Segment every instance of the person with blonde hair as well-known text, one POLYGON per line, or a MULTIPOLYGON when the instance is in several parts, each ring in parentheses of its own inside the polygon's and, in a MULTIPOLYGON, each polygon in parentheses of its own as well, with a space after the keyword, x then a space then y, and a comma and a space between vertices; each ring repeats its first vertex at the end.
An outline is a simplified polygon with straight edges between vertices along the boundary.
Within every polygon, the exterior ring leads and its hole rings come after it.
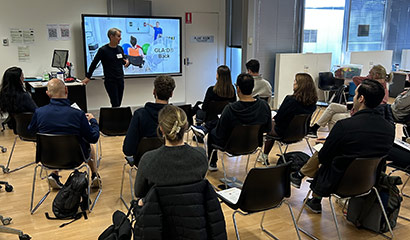
POLYGON ((183 142, 183 138, 188 126, 187 116, 183 110, 178 107, 170 105, 166 105, 160 111, 158 117, 158 134, 161 134, 165 139, 165 145, 157 149, 147 152, 142 156, 137 173, 134 186, 136 198, 144 198, 152 186, 168 186, 183 185, 197 182, 204 179, 208 165, 204 149, 197 147, 192 147, 183 142))
MULTIPOLYGON (((293 94, 286 96, 279 108, 276 115, 272 118, 272 130, 268 135, 275 136, 283 136, 291 121, 295 115, 304 114, 311 114, 315 111, 317 99, 318 99, 316 86, 310 74, 306 73, 296 73, 293 88, 293 94)), ((268 164, 268 156, 274 144, 274 140, 270 140, 265 142, 264 152, 259 155, 258 161, 268 164)))

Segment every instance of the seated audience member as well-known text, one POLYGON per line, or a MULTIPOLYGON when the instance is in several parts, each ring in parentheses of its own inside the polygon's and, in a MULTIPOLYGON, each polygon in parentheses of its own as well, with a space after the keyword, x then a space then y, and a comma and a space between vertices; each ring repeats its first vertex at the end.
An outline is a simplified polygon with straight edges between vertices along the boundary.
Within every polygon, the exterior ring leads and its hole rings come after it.
MULTIPOLYGON (((309 130, 309 135, 313 137, 317 137, 317 131, 320 127, 324 127, 329 123, 329 131, 337 121, 350 117, 354 112, 354 110, 351 111, 347 109, 347 106, 345 105, 335 103, 331 103, 326 109, 319 119, 309 130)), ((388 74, 383 66, 379 65, 374 65, 366 77, 358 77, 360 76, 353 77, 353 81, 357 87, 364 79, 372 79, 377 81, 381 83, 384 89, 384 96, 381 104, 387 104, 389 97, 389 93, 387 85, 391 80, 393 75, 392 73, 388 74)))
POLYGON ((394 120, 395 122, 402 123, 410 122, 410 90, 406 90, 397 96, 394 102, 391 106, 392 111, 394 120))
POLYGON ((208 149, 208 156, 210 156, 210 162, 209 171, 217 171, 217 156, 216 152, 211 156, 213 148, 212 144, 216 144, 220 146, 224 146, 228 140, 231 133, 235 126, 239 124, 254 125, 261 125, 261 131, 266 133, 271 131, 272 124, 271 123, 271 112, 270 108, 266 102, 258 98, 253 98, 251 94, 254 86, 254 80, 251 75, 242 73, 238 77, 236 83, 236 88, 239 99, 239 101, 232 103, 225 107, 217 123, 216 127, 211 130, 209 134, 207 143, 208 149))
POLYGON ((302 180, 304 176, 314 178, 311 187, 314 196, 307 201, 307 207, 315 213, 321 213, 321 198, 327 196, 334 191, 353 158, 358 157, 381 157, 386 155, 392 147, 395 133, 394 128, 375 108, 382 101, 384 94, 383 86, 378 81, 372 80, 365 80, 357 87, 353 101, 353 108, 356 112, 352 117, 338 121, 330 132, 328 137, 320 151, 315 153, 299 171, 291 174, 291 184, 299 189, 302 180))
MULTIPOLYGON (((272 120, 272 130, 268 135, 275 136, 283 136, 291 121, 295 115, 302 114, 311 114, 315 111, 316 107, 317 98, 317 92, 314 81, 310 75, 306 73, 300 73, 296 74, 293 86, 293 94, 286 96, 280 107, 275 115, 272 120)), ((274 140, 270 140, 265 142, 264 152, 260 155, 258 161, 261 161, 263 163, 268 163, 268 155, 272 148, 274 144, 274 140)))
MULTIPOLYGON (((96 143, 99 138, 99 127, 97 121, 92 114, 83 112, 83 111, 70 106, 70 102, 67 98, 68 90, 63 81, 55 78, 48 82, 46 94, 50 97, 50 103, 47 105, 36 109, 31 122, 28 127, 28 131, 35 133, 58 134, 73 134, 81 137, 80 144, 86 159, 89 159, 88 164, 92 172, 91 180, 92 179, 91 187, 101 187, 101 181, 95 160, 95 148, 89 144, 92 143, 96 143)), ((50 184, 54 188, 59 189, 64 185, 59 181, 59 177, 57 170, 49 175, 48 179, 50 184)))
POLYGON ((15 67, 10 67, 4 73, 0 91, 0 114, 9 113, 9 118, 5 121, 8 123, 9 127, 14 129, 15 125, 15 120, 10 115, 26 112, 34 112, 37 106, 32 99, 30 94, 25 90, 24 85, 24 75, 21 68, 15 67))
POLYGON ((158 128, 165 139, 165 145, 155 150, 149 151, 142 156, 138 169, 135 181, 135 196, 138 198, 144 198, 153 185, 160 186, 183 185, 196 182, 204 179, 208 166, 205 152, 202 148, 196 147, 192 147, 184 143, 183 138, 186 130, 188 126, 187 117, 184 111, 176 106, 166 105, 160 111, 158 117, 158 128))
MULTIPOLYGON (((208 88, 202 105, 202 110, 197 106, 201 103, 199 102, 193 107, 193 111, 196 116, 197 122, 202 122, 206 119, 206 115, 209 111, 212 106, 210 104, 211 101, 220 102, 236 102, 236 96, 234 87, 232 84, 231 75, 231 71, 226 65, 222 65, 217 68, 216 80, 217 80, 215 85, 208 88)), ((207 130, 214 128, 217 121, 211 121, 202 126, 193 126, 194 128, 201 129, 204 133, 203 135, 209 131, 207 130)))
POLYGON ((153 94, 155 98, 155 103, 147 102, 144 107, 140 108, 135 111, 129 126, 123 145, 123 153, 127 156, 131 156, 135 155, 138 145, 140 141, 143 137, 153 137, 157 136, 158 117, 158 113, 163 107, 167 105, 169 100, 172 96, 173 92, 175 88, 175 82, 173 78, 167 75, 163 75, 157 77, 154 82, 154 87, 153 94))
POLYGON ((254 97, 259 96, 260 98, 267 99, 268 104, 269 103, 272 95, 272 88, 270 83, 259 74, 260 65, 259 61, 255 59, 250 59, 246 64, 247 73, 251 75, 254 79, 254 87, 252 92, 252 96, 254 97))

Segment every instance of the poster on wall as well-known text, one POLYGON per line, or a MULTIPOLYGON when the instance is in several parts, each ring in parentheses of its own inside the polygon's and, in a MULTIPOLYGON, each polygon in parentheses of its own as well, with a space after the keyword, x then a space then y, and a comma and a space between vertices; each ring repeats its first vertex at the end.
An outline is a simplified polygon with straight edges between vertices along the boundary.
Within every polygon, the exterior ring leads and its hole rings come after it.
POLYGON ((61 38, 61 40, 71 40, 71 37, 70 24, 60 24, 59 27, 59 31, 61 38))
POLYGON ((50 41, 54 41, 59 40, 58 31, 58 25, 56 24, 47 24, 47 28, 48 40, 50 41))
POLYGON ((29 46, 18 46, 18 56, 19 62, 26 62, 30 61, 30 50, 29 46))
POLYGON ((23 30, 18 28, 10 28, 10 31, 11 43, 23 43, 23 30))
POLYGON ((26 44, 34 44, 35 40, 35 36, 34 29, 32 28, 28 28, 30 29, 25 29, 21 32, 23 32, 22 36, 23 34, 23 43, 26 44))

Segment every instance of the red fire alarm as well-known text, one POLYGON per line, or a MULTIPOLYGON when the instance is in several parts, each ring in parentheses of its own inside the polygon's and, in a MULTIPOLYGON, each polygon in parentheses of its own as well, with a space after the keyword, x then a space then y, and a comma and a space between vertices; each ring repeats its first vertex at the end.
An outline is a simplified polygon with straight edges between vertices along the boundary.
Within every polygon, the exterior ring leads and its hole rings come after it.
POLYGON ((192 13, 190 12, 186 12, 185 15, 185 21, 186 19, 185 23, 188 24, 192 24, 192 13))

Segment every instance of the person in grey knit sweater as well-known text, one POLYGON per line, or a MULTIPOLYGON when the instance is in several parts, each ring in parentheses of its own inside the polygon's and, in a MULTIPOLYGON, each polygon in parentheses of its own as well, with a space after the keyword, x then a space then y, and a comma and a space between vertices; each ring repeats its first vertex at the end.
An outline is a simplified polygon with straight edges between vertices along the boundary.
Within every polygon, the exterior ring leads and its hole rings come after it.
MULTIPOLYGON (((165 145, 155 150, 147 152, 143 155, 139 164, 134 187, 136 198, 144 198, 152 186, 169 186, 182 185, 197 182, 204 179, 208 166, 207 158, 203 148, 196 147, 192 147, 184 143, 183 138, 188 125, 187 121, 187 117, 183 110, 175 106, 167 105, 160 110, 158 118, 159 129, 165 138, 165 145)), ((144 204, 140 200, 139 205, 144 204)))

